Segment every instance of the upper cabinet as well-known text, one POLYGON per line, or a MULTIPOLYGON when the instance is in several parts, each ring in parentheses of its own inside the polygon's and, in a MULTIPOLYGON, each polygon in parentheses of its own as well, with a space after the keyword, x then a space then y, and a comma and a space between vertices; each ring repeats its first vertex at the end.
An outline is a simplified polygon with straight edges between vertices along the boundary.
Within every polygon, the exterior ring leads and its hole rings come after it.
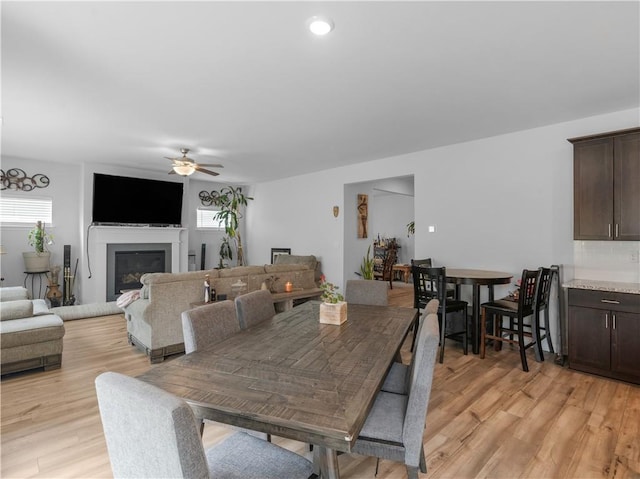
POLYGON ((640 127, 620 131, 569 139, 574 146, 574 240, 621 240, 636 241, 640 240, 640 127))

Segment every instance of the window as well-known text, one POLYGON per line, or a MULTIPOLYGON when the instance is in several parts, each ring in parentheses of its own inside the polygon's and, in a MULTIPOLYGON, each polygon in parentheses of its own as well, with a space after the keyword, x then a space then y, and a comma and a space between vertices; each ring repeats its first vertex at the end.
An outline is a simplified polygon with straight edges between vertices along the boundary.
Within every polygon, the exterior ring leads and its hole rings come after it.
POLYGON ((209 229, 224 230, 224 222, 214 219, 215 215, 219 211, 214 209, 201 208, 197 208, 197 228, 205 229, 209 229))
POLYGON ((34 225, 37 221, 41 221, 47 225, 52 225, 52 199, 41 197, 15 197, 2 195, 0 198, 0 222, 6 225, 34 225))

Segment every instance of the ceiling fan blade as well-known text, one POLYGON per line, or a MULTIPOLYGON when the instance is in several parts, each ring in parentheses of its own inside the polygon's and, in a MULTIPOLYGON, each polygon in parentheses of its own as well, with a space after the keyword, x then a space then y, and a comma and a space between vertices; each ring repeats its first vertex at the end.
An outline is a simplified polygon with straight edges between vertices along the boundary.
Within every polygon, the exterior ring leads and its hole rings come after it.
POLYGON ((201 166, 197 166, 195 167, 196 171, 214 176, 218 176, 219 174, 219 173, 211 171, 205 169, 200 167, 201 166))
POLYGON ((203 167, 201 166, 208 167, 222 168, 225 166, 218 164, 208 164, 198 163, 198 166, 203 167))

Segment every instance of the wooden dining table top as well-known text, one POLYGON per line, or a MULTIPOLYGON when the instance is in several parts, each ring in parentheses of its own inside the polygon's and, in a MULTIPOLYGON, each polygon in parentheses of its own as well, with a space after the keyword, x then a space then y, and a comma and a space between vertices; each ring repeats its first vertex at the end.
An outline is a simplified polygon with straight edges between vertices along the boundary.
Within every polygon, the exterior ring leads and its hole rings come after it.
POLYGON ((348 320, 340 326, 319 323, 319 301, 310 301, 245 330, 241 331, 209 348, 188 354, 155 366, 138 378, 185 399, 198 417, 294 439, 335 450, 349 451, 360 431, 387 372, 417 315, 416 309, 348 304, 348 320))
POLYGON ((481 285, 504 284, 510 283, 513 277, 512 273, 498 271, 475 269, 447 268, 446 271, 447 281, 462 284, 477 284, 481 285))

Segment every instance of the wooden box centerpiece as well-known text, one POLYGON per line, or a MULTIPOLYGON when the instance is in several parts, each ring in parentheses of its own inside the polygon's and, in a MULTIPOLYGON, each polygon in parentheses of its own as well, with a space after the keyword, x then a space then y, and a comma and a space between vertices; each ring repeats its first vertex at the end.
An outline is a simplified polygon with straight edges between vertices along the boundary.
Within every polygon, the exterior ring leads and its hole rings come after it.
POLYGON ((319 315, 319 319, 320 323, 327 324, 339 325, 343 323, 347 320, 347 303, 344 301, 340 301, 336 303, 331 303, 323 302, 320 304, 319 315))

